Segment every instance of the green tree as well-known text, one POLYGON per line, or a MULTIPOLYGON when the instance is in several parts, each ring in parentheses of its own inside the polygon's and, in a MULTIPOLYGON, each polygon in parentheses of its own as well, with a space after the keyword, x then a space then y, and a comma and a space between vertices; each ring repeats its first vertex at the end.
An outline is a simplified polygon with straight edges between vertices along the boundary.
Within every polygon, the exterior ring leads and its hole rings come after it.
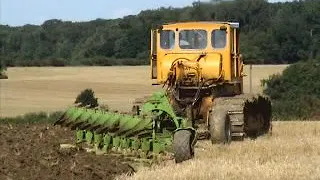
POLYGON ((84 107, 88 106, 90 108, 94 108, 99 106, 97 98, 95 98, 95 95, 93 90, 91 89, 86 89, 82 91, 81 92, 76 98, 75 102, 73 103, 78 104, 79 104, 80 107, 84 107))
POLYGON ((265 80, 262 81, 266 88, 265 87, 264 93, 270 96, 273 102, 274 106, 273 106, 275 118, 290 120, 291 119, 308 119, 320 115, 320 83, 319 79, 320 75, 320 60, 308 60, 308 61, 296 63, 292 65, 285 69, 282 75, 274 75, 265 80))
POLYGON ((240 47, 247 63, 291 63, 320 57, 320 0, 309 0, 280 3, 270 3, 266 0, 221 0, 208 2, 196 1, 189 6, 183 8, 161 7, 157 9, 141 11, 138 15, 132 15, 117 19, 98 19, 86 22, 73 22, 56 19, 47 20, 41 26, 29 25, 14 27, 0 25, 0 56, 7 66, 22 65, 26 66, 37 65, 53 65, 58 63, 77 65, 82 64, 119 65, 125 62, 135 65, 148 62, 148 57, 151 28, 164 23, 191 21, 240 21, 241 33, 240 47))

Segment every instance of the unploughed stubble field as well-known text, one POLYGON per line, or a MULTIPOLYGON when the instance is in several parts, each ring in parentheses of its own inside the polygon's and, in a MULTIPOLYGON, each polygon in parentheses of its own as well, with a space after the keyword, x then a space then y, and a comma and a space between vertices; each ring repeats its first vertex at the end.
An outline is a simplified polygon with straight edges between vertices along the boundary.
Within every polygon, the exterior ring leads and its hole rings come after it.
MULTIPOLYGON (((139 66, 135 67, 61 67, 55 68, 51 67, 9 68, 7 72, 9 80, 0 80, 0 117, 10 117, 24 114, 30 112, 64 110, 73 103, 77 95, 83 90, 87 88, 92 88, 98 98, 100 104, 107 104, 112 110, 127 111, 131 110, 133 100, 151 94, 155 91, 163 89, 161 86, 152 86, 152 81, 150 78, 150 70, 149 66, 139 66)), ((260 79, 265 78, 272 74, 282 72, 286 65, 259 65, 253 66, 252 75, 252 86, 253 92, 261 93, 262 89, 260 86, 260 79)), ((245 77, 244 88, 245 92, 249 92, 249 76, 245 77)), ((249 67, 245 67, 245 73, 249 75, 249 67)))
POLYGON ((117 179, 142 180, 167 180, 171 179, 210 180, 316 180, 320 179, 320 122, 302 122, 297 121, 293 122, 273 122, 273 132, 271 136, 267 135, 254 140, 247 139, 243 142, 232 142, 229 146, 219 145, 213 145, 208 141, 198 141, 196 147, 194 159, 184 162, 180 164, 176 164, 172 161, 165 162, 160 165, 151 168, 141 168, 134 176, 130 177, 122 175, 117 179))

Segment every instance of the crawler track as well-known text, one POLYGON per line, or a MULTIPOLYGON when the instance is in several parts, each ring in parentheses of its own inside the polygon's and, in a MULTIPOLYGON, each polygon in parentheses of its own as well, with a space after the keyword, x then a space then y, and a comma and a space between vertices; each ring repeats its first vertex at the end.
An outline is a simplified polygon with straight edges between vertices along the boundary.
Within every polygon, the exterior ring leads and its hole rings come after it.
POLYGON ((269 131, 271 124, 271 103, 267 98, 260 96, 246 94, 244 95, 239 95, 232 97, 220 97, 215 99, 212 108, 213 112, 216 109, 225 109, 228 113, 228 117, 231 123, 231 135, 233 140, 242 140, 246 137, 255 138, 260 135, 267 133, 269 131))

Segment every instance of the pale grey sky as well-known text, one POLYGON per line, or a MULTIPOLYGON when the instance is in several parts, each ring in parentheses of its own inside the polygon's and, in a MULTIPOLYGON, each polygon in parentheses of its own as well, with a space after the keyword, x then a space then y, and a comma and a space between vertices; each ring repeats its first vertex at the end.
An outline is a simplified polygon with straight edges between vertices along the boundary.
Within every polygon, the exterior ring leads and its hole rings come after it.
MULTIPOLYGON (((74 21, 84 21, 93 20, 98 18, 109 19, 122 17, 126 15, 137 14, 142 10, 151 9, 155 9, 161 7, 183 7, 191 4, 196 0, 159 0, 155 1, 147 0, 119 0, 115 1, 107 0, 40 0, 0 0, 0 24, 7 24, 13 26, 18 26, 26 24, 36 24, 38 25, 49 19, 58 19, 74 21)), ((289 0, 269 0, 269 2, 281 1, 283 2, 289 0)))

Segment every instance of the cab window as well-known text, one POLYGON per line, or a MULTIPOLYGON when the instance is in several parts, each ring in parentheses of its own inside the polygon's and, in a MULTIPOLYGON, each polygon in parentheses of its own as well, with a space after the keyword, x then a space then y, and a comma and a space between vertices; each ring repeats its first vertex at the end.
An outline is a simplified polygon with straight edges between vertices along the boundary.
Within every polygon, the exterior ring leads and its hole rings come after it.
POLYGON ((175 32, 171 30, 162 30, 160 33, 160 45, 162 49, 173 49, 175 44, 175 32))
POLYGON ((207 46, 207 32, 204 30, 181 30, 179 34, 179 45, 181 49, 205 49, 207 46))
POLYGON ((220 48, 225 48, 226 44, 227 37, 226 35, 226 31, 224 30, 213 30, 212 32, 212 36, 211 41, 213 48, 219 49, 220 48))

